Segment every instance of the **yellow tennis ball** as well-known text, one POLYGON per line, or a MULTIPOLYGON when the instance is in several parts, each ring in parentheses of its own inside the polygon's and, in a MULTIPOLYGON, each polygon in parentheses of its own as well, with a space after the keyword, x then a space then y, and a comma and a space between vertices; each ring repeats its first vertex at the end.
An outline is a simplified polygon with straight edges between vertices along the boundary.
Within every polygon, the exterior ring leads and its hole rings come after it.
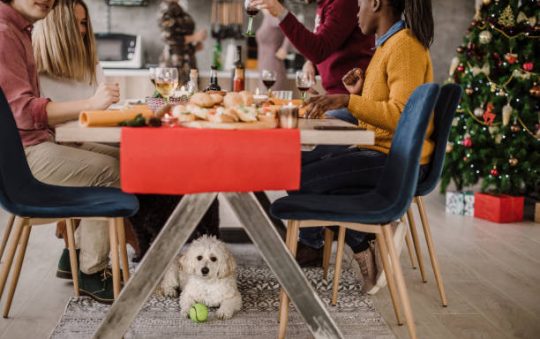
POLYGON ((207 307, 203 304, 199 303, 194 303, 190 309, 189 314, 190 319, 194 322, 199 323, 206 322, 208 318, 208 311, 207 307))

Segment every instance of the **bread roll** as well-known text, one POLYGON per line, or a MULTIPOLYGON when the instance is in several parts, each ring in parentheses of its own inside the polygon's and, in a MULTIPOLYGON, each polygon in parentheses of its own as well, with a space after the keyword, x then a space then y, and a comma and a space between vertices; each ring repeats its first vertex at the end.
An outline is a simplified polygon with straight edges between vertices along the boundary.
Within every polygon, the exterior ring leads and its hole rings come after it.
POLYGON ((239 93, 242 98, 243 105, 246 106, 250 106, 254 104, 254 100, 253 95, 251 92, 247 91, 241 91, 239 93))
POLYGON ((214 105, 220 105, 223 101, 223 96, 219 94, 210 94, 211 97, 214 103, 214 105))
POLYGON ((241 107, 236 107, 234 110, 236 114, 237 114, 241 121, 246 122, 250 122, 257 121, 257 111, 255 107, 249 106, 239 106, 241 107))
POLYGON ((230 92, 225 95, 223 102, 226 108, 230 108, 237 107, 243 105, 243 101, 242 96, 238 93, 232 92, 230 92))
POLYGON ((232 109, 224 109, 221 107, 216 110, 210 110, 207 116, 208 117, 208 121, 219 123, 228 123, 237 122, 238 118, 232 109))
POLYGON ((206 120, 207 119, 208 109, 199 107, 198 105, 191 104, 187 104, 189 105, 186 105, 186 110, 190 113, 194 115, 198 118, 204 120, 206 120))
POLYGON ((214 101, 211 95, 206 93, 199 92, 192 95, 190 99, 190 103, 194 104, 200 107, 206 108, 210 108, 214 106, 214 101))

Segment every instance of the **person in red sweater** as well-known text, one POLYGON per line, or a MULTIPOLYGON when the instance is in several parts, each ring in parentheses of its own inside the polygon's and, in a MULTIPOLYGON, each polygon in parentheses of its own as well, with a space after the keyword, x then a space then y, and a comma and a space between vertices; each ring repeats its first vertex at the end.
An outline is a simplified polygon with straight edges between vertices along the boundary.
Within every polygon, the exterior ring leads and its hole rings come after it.
MULTIPOLYGON (((358 9, 358 0, 318 0, 314 32, 309 31, 302 23, 277 0, 252 0, 251 5, 261 9, 267 9, 274 16, 280 19, 280 28, 295 48, 308 59, 303 69, 314 76, 314 64, 322 78, 322 84, 327 94, 349 94, 342 82, 343 76, 350 70, 357 67, 365 70, 371 59, 374 48, 374 35, 363 35, 358 25, 357 17, 358 9)), ((327 114, 356 124, 358 122, 346 109, 327 114)), ((314 0, 306 0, 308 4, 314 0)))

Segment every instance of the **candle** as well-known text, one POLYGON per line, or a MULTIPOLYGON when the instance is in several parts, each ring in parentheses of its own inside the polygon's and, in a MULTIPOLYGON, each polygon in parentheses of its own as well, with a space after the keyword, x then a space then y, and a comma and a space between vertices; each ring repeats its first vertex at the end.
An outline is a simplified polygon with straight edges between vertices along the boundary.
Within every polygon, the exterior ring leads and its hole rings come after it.
POLYGON ((279 122, 280 128, 286 128, 288 129, 297 128, 298 124, 298 115, 299 111, 298 106, 292 105, 292 103, 287 104, 289 105, 283 106, 281 107, 279 111, 279 122))

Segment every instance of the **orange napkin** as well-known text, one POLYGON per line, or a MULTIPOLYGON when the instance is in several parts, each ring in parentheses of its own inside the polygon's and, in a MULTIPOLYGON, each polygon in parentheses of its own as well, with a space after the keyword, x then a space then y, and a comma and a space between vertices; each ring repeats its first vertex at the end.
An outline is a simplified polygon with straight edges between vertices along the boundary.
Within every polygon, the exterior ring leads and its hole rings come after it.
POLYGON ((88 127, 112 127, 117 126, 120 122, 133 119, 139 114, 142 114, 145 118, 149 118, 153 116, 153 112, 145 105, 135 105, 123 110, 114 110, 92 111, 83 111, 80 113, 79 120, 81 126, 88 127))

